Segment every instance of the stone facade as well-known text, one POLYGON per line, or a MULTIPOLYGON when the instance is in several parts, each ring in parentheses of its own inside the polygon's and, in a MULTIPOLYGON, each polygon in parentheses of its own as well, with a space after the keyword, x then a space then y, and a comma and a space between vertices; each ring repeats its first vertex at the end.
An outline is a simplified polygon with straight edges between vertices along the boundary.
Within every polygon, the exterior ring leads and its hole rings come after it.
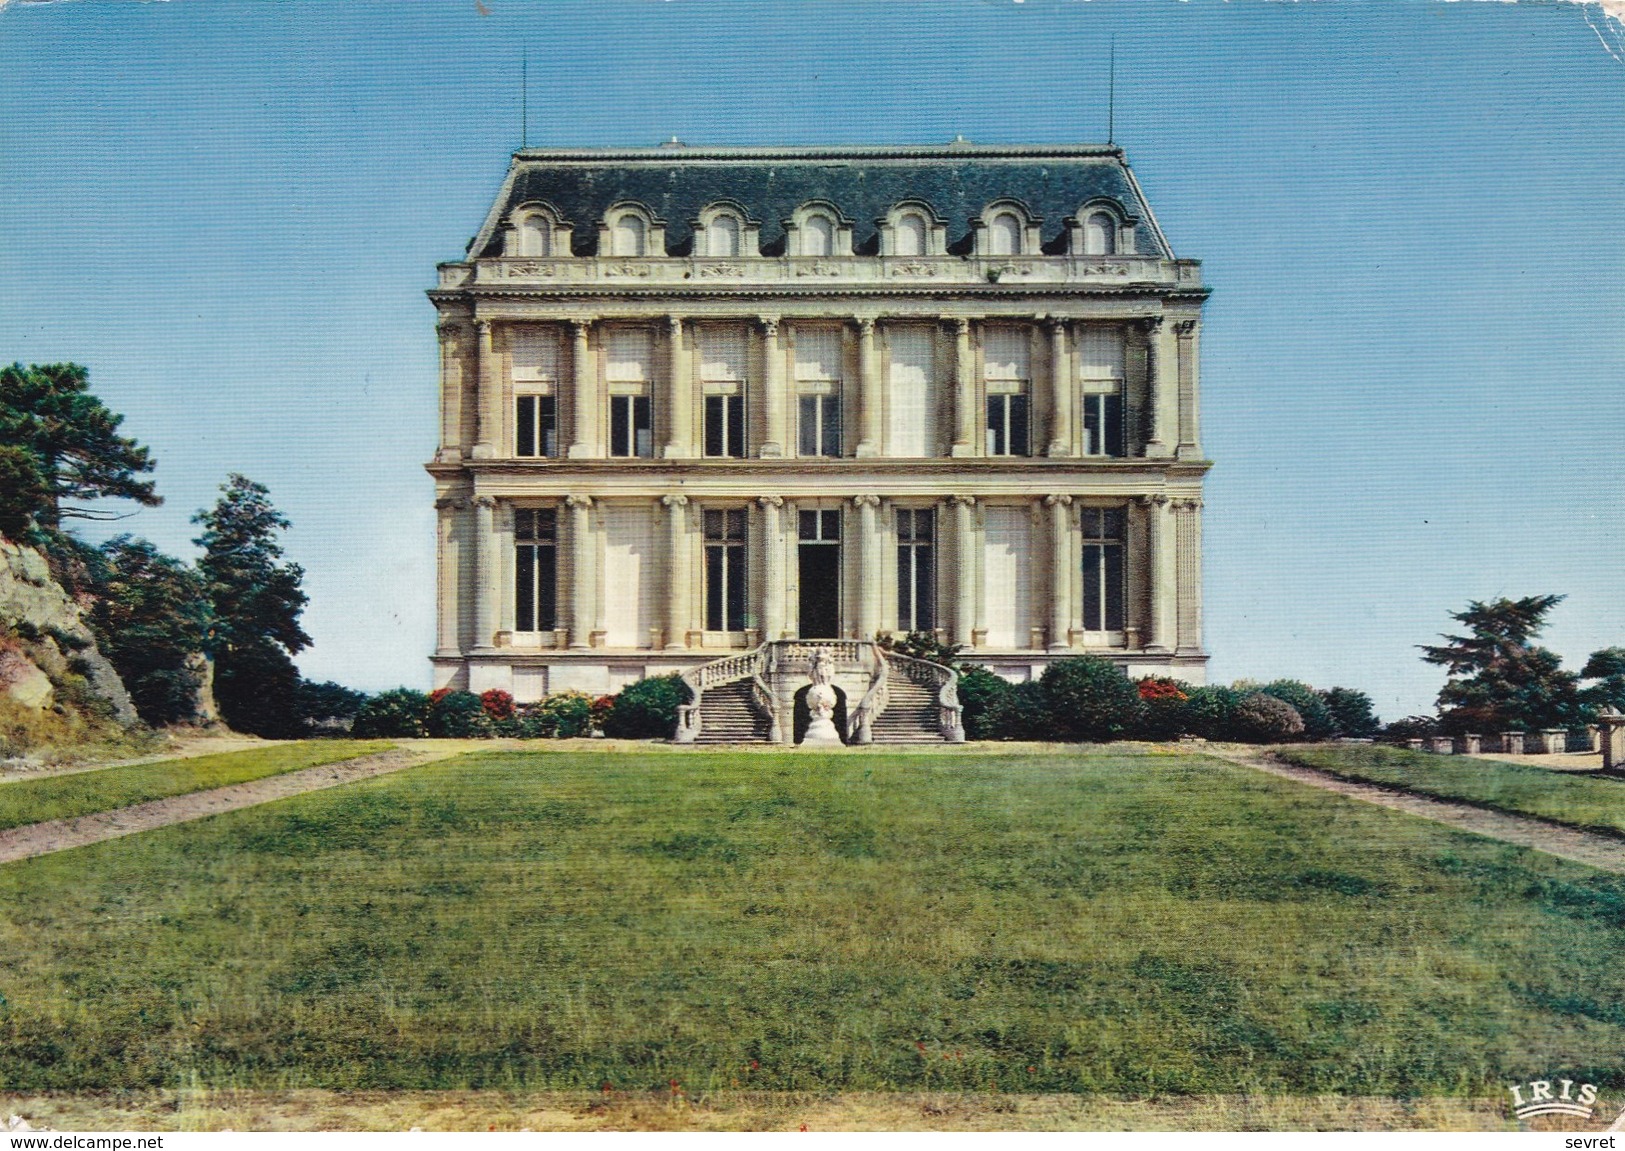
POLYGON ((959 143, 937 148, 521 150, 465 259, 442 265, 430 297, 438 311, 441 358, 440 448, 430 464, 439 512, 436 686, 508 689, 521 701, 571 687, 596 693, 784 638, 870 639, 889 633, 929 630, 1010 679, 1033 677, 1055 658, 1091 651, 1136 674, 1161 673, 1202 682, 1201 533, 1204 460, 1199 431, 1200 264, 1175 258, 1119 148, 995 147, 959 143))

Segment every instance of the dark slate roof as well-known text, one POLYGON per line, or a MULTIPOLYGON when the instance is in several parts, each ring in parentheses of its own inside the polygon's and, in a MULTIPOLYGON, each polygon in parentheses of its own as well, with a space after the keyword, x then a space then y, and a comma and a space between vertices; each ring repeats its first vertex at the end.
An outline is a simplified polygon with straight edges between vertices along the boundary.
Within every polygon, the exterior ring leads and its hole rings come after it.
POLYGON ((759 225, 763 254, 782 254, 785 241, 784 222, 798 206, 813 200, 829 201, 853 224, 853 248, 860 253, 877 251, 877 220, 902 199, 925 201, 945 225, 949 252, 970 251, 970 220, 996 199, 1015 199, 1040 219, 1044 251, 1064 251, 1065 220, 1096 197, 1114 201, 1137 221, 1136 252, 1172 257, 1120 148, 1109 146, 994 146, 957 143, 944 147, 696 148, 676 145, 641 149, 530 149, 516 152, 500 196, 470 249, 470 257, 500 254, 499 222, 517 205, 541 200, 555 207, 573 228, 574 254, 595 254, 598 224, 608 207, 625 200, 641 203, 666 224, 667 252, 679 256, 691 251, 694 221, 705 206, 724 200, 738 203, 759 225))

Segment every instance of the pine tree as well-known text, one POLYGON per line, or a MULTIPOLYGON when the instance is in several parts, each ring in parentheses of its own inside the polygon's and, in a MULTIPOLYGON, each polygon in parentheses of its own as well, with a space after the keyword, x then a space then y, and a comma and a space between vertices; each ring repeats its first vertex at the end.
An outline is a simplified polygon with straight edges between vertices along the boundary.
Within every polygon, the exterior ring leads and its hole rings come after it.
POLYGON ((280 562, 283 553, 277 538, 290 522, 271 504, 267 487, 232 473, 214 508, 193 517, 205 530, 194 542, 205 550, 198 566, 206 582, 214 619, 209 645, 216 661, 215 696, 223 720, 234 730, 275 738, 289 738, 302 734, 297 692, 300 677, 290 657, 311 644, 298 622, 308 598, 301 589, 303 570, 298 564, 280 562))
POLYGON ((1421 645, 1424 661, 1445 667, 1450 677, 1437 696, 1441 722, 1450 733, 1510 730, 1538 731, 1544 728, 1571 727, 1584 722, 1585 712, 1578 686, 1579 676, 1562 668, 1560 656, 1532 642, 1544 629, 1548 613, 1566 597, 1559 595, 1543 595, 1514 600, 1470 601, 1466 610, 1450 615, 1469 629, 1466 635, 1443 634, 1445 645, 1421 645))
POLYGON ((201 676, 195 664, 209 630, 210 614, 204 579, 185 563, 161 552, 147 540, 120 535, 102 545, 95 575, 94 602, 88 617, 100 649, 117 669, 143 721, 156 726, 190 721, 197 715, 201 676))

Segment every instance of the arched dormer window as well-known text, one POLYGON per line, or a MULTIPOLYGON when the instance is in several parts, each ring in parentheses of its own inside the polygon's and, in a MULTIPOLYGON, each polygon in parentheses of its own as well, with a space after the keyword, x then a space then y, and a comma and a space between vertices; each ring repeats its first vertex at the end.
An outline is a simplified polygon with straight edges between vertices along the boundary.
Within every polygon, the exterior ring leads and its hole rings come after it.
POLYGON ((547 258, 569 254, 570 226, 560 223, 558 213, 549 205, 541 203, 527 203, 515 208, 509 216, 503 252, 506 256, 547 258))
POLYGON ((945 227, 929 203, 922 200, 905 200, 894 205, 885 216, 876 220, 879 233, 879 255, 905 258, 942 256, 946 251, 945 227))
POLYGON ((742 207, 732 201, 707 206, 693 223, 695 234, 693 255, 700 258, 731 259, 757 255, 759 239, 759 224, 747 218, 742 207))
POLYGON ((851 254, 851 224, 839 216, 833 205, 816 202, 802 206, 786 224, 790 240, 788 247, 789 255, 809 257, 845 256, 851 254))
POLYGON ((1114 217, 1103 211, 1095 211, 1087 217, 1084 227, 1084 255, 1115 255, 1117 244, 1117 222, 1114 217))
POLYGON ((614 205, 608 210, 600 227, 599 252, 601 256, 638 258, 664 255, 664 223, 654 218, 641 204, 629 203, 614 205))
POLYGON ((1075 254, 1090 256, 1113 256, 1121 254, 1132 254, 1134 250, 1133 231, 1136 221, 1125 213, 1116 201, 1094 201, 1084 205, 1075 217, 1066 221, 1071 234, 1070 251, 1075 254))
POLYGON ((894 254, 901 256, 922 256, 928 254, 928 245, 929 231, 923 216, 916 212, 907 212, 900 216, 895 226, 894 237, 894 254))
POLYGON ((972 219, 972 224, 977 234, 976 245, 977 255, 989 257, 1033 255, 1039 252, 1039 220, 1031 216, 1019 202, 1005 200, 989 204, 980 217, 972 219))

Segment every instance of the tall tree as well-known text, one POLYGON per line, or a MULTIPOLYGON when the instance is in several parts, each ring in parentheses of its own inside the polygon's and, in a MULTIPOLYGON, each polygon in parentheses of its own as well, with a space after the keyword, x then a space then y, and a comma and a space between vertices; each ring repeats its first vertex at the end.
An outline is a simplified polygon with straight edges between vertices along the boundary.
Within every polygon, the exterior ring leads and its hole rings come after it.
POLYGON ((189 721, 198 716, 203 677, 197 663, 209 630, 209 606, 204 579, 185 563, 161 552, 147 540, 121 535, 102 544, 90 620, 100 649, 116 667, 144 721, 155 726, 189 721))
POLYGON ((1576 674, 1562 669, 1560 656, 1532 642, 1544 629, 1548 613, 1566 597, 1559 595, 1543 595, 1514 600, 1471 601, 1466 609, 1450 616, 1467 627, 1467 635, 1443 634, 1445 645, 1421 645, 1424 661, 1445 667, 1450 677, 1437 696, 1441 722, 1450 733, 1571 727, 1584 721, 1585 713, 1576 674))
POLYGON ((1625 711, 1625 647, 1608 647, 1592 653, 1580 673, 1582 678, 1598 681, 1584 690, 1588 701, 1595 709, 1610 705, 1617 710, 1625 711))
POLYGON ((216 661, 215 696, 222 718, 233 729, 270 737, 292 737, 302 732, 297 692, 299 677, 290 657, 312 642, 298 624, 308 598, 302 590, 303 569, 295 563, 283 563, 279 534, 291 524, 271 503, 267 487, 232 473, 214 507, 193 517, 205 530, 194 542, 205 551, 198 565, 205 580, 214 618, 209 644, 216 661))
MULTIPOLYGON (((37 495, 29 519, 47 533, 57 533, 64 518, 113 519, 114 514, 84 506, 84 501, 110 497, 129 499, 149 507, 162 503, 151 480, 139 478, 155 468, 148 449, 117 432, 124 418, 110 410, 88 390, 88 372, 83 366, 67 363, 0 367, 0 443, 29 457, 7 461, 6 472, 20 476, 37 495)), ((15 489, 6 509, 9 521, 15 522, 15 489)))

